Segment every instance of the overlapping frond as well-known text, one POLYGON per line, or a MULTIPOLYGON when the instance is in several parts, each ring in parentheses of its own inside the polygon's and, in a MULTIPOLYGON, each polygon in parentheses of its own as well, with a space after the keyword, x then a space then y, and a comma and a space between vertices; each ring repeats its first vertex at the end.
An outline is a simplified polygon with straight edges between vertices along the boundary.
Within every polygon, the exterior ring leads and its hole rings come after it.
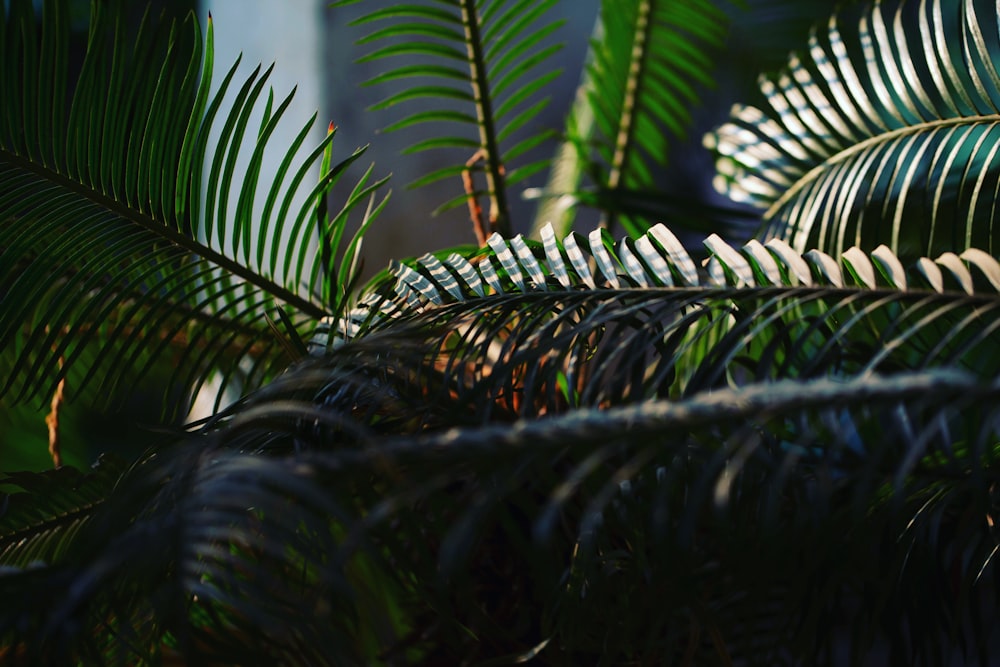
MULTIPOLYGON (((24 492, 0 499, 0 599, 16 601, 0 607, 0 661, 133 664, 178 656, 187 662, 479 664, 494 663, 839 664, 881 655, 894 664, 937 665, 991 661, 1000 623, 1000 580, 996 576, 1000 435, 1000 264, 993 254, 957 242, 914 254, 901 238, 878 246, 862 233, 804 254, 793 231, 735 248, 713 236, 706 240, 707 260, 699 263, 664 226, 616 243, 603 231, 558 239, 550 226, 539 243, 494 235, 478 255, 429 255, 394 267, 355 308, 325 319, 313 338, 314 350, 281 376, 214 417, 186 442, 156 448, 121 475, 84 477, 67 471, 0 478, 24 492)), ((191 320, 219 328, 226 290, 248 314, 258 305, 218 270, 233 255, 254 272, 261 267, 215 212, 205 241, 184 246, 203 219, 178 203, 175 210, 108 166, 110 191, 74 166, 48 168, 44 150, 0 127, 0 177, 1 208, 15 222, 45 212, 0 246, 0 260, 21 272, 0 287, 16 312, 29 312, 33 285, 49 276, 35 229, 45 229, 65 289, 40 300, 47 322, 69 311, 69 285, 109 297, 81 308, 113 333, 120 330, 107 266, 131 257, 111 248, 153 248, 146 235, 163 218, 180 249, 137 267, 124 307, 142 323, 166 323, 153 298, 199 287, 191 320), (96 229, 73 227, 72 245, 59 234, 71 215, 82 208, 96 229), (191 253, 215 256, 186 282, 191 253)), ((532 5, 442 0, 368 15, 415 17, 374 37, 428 35, 433 45, 461 8, 482 9, 481 24, 502 32, 530 14, 532 5)), ((965 2, 964 44, 974 69, 960 75, 936 63, 948 100, 973 100, 989 76, 973 26, 982 6, 965 2)), ((886 56, 871 58, 870 84, 850 80, 875 99, 909 44, 878 6, 865 16, 872 42, 890 43, 886 56)), ((947 33, 942 4, 928 0, 895 16, 925 18, 931 33, 947 33)), ((259 81, 252 76, 224 134, 238 135, 259 81)), ((993 182, 970 168, 957 190, 983 198, 993 182)), ((870 133, 844 160, 878 145, 878 113, 861 118, 870 133)), ((231 155, 224 151, 206 170, 222 192, 231 155)), ((161 143, 124 172, 148 180, 161 143)), ((960 152, 931 162, 946 191, 960 152)), ((860 172, 823 183, 828 192, 861 185, 860 172)), ((888 143, 938 121, 911 123, 903 116, 888 143)), ((839 89, 828 78, 807 85, 814 101, 839 89)), ((56 346, 50 359, 71 368, 71 349, 56 346)), ((916 74, 901 84, 919 102, 916 74)), ((900 151, 885 166, 912 169, 900 151)), ((891 221, 901 209, 891 197, 884 212, 891 221)), ((908 107, 902 96, 872 108, 908 107)), ((30 333, 13 341, 27 349, 38 335, 30 333)), ((206 344, 197 359, 218 359, 206 344)), ((368 199, 364 182, 350 201, 368 199)), ((313 156, 330 160, 326 143, 313 156)), ((792 107, 791 82, 781 93, 792 107)))
POLYGON ((18 0, 2 13, 0 116, 0 337, 5 353, 1 395, 13 400, 34 398, 68 375, 72 394, 109 398, 164 359, 175 369, 163 395, 187 394, 216 369, 252 388, 286 364, 279 339, 269 333, 267 318, 283 307, 296 326, 327 313, 344 298, 328 266, 315 258, 333 256, 349 211, 367 199, 380 184, 366 175, 338 216, 320 219, 321 201, 346 167, 360 157, 361 149, 339 163, 330 161, 333 133, 304 157, 297 157, 312 122, 306 123, 292 146, 275 148, 268 140, 292 97, 276 102, 266 90, 267 72, 254 71, 240 86, 231 106, 222 99, 235 84, 236 64, 226 74, 217 92, 210 95, 213 67, 211 24, 205 45, 193 15, 181 25, 145 19, 137 35, 127 34, 122 2, 94 3, 86 56, 77 82, 68 82, 64 54, 68 41, 68 7, 58 0, 45 2, 40 31, 30 2, 18 0), (265 152, 278 150, 285 156, 264 201, 255 201, 265 152), (209 141, 212 128, 222 128, 216 143, 209 141), (250 160, 237 175, 241 153, 250 160))
MULTIPOLYGON (((801 256, 777 238, 764 245, 752 240, 737 251, 714 235, 705 241, 710 257, 702 270, 665 226, 657 225, 642 237, 611 243, 606 232, 595 230, 586 238, 572 233, 560 244, 548 226, 541 242, 492 236, 489 251, 475 258, 423 256, 412 265, 395 264, 390 281, 361 300, 357 308, 340 317, 324 320, 309 343, 316 354, 373 329, 391 328, 397 322, 450 323, 448 331, 465 331, 461 346, 431 332, 426 349, 433 356, 441 344, 455 352, 448 366, 459 373, 465 367, 457 358, 496 359, 499 339, 512 354, 511 369, 530 357, 551 358, 545 381, 537 377, 525 390, 551 392, 572 372, 593 396, 582 401, 593 406, 608 397, 629 395, 634 400, 656 394, 707 388, 702 383, 684 390, 688 381, 716 383, 732 377, 735 365, 746 364, 750 378, 860 372, 865 366, 846 362, 849 357, 864 361, 863 350, 879 352, 883 346, 892 351, 872 359, 868 372, 900 363, 908 369, 969 360, 974 352, 992 360, 995 356, 979 326, 992 330, 982 317, 991 318, 1000 288, 1000 263, 980 250, 943 254, 935 260, 924 258, 907 268, 884 246, 868 255, 853 247, 838 261, 816 250, 801 256), (593 338, 614 323, 614 347, 602 348, 593 338), (581 376, 578 365, 603 369, 600 382, 581 376), (608 359, 595 364, 595 350, 608 359)), ((489 385, 493 366, 479 362, 482 389, 489 385)), ((554 406, 555 393, 544 401, 554 406)), ((480 383, 471 376, 461 382, 480 383)))
MULTIPOLYGON (((604 208, 620 223, 634 236, 649 227, 635 201, 658 191, 655 173, 667 163, 669 138, 683 139, 691 118, 691 108, 699 98, 698 88, 712 86, 713 54, 723 44, 727 31, 728 19, 716 3, 699 0, 629 0, 601 3, 599 25, 592 40, 590 57, 578 95, 582 96, 567 122, 567 146, 576 150, 563 150, 553 168, 552 191, 541 194, 558 207, 560 196, 604 208), (575 192, 585 171, 594 177, 598 194, 575 192), (561 173, 576 174, 575 181, 560 180, 561 173)), ((561 221, 551 208, 542 208, 542 219, 561 221)), ((570 231, 560 224, 561 231, 570 231)))
MULTIPOLYGON (((650 654, 715 663, 721 654, 753 664, 773 664, 785 658, 824 665, 835 641, 845 641, 862 656, 874 645, 910 664, 947 664, 942 655, 989 655, 973 638, 986 635, 997 608, 990 486, 998 481, 996 381, 949 369, 874 375, 854 380, 787 380, 605 409, 585 409, 543 419, 376 438, 374 431, 343 432, 346 414, 330 396, 337 392, 338 368, 364 348, 346 345, 328 356, 311 360, 251 400, 206 440, 164 450, 137 466, 77 540, 70 568, 75 586, 46 587, 33 603, 0 612, 0 634, 11 646, 63 658, 94 642, 90 628, 106 622, 133 641, 105 654, 106 662, 125 663, 140 650, 155 651, 167 630, 188 658, 251 655, 329 665, 402 650, 416 663, 538 654, 543 660, 583 662, 650 654), (629 619, 602 636, 579 630, 599 619, 629 619), (384 629, 367 648, 352 631, 355 624, 384 629), (910 641, 893 642, 907 626, 937 629, 910 641), (794 612, 805 605, 816 616, 803 619, 794 612), (339 639, 321 652, 323 636, 339 639), (401 612, 413 625, 395 624, 401 612)), ((0 577, 6 600, 65 570, 40 566, 0 577)))
MULTIPOLYGON (((721 655, 745 657, 750 664, 773 664, 793 653, 798 661, 824 663, 833 633, 862 656, 876 644, 910 664, 945 665, 954 655, 990 655, 982 642, 997 615, 993 487, 997 474, 995 379, 1000 361, 995 342, 998 294, 989 284, 970 294, 961 289, 833 287, 819 283, 789 287, 564 288, 551 279, 547 290, 507 287, 501 295, 448 297, 461 282, 442 278, 439 272, 406 289, 415 300, 434 286, 440 305, 424 296, 420 307, 306 364, 232 418, 243 448, 275 447, 273 429, 254 434, 247 422, 267 418, 295 429, 297 447, 324 447, 337 432, 360 445, 332 456, 338 471, 349 462, 385 469, 392 491, 368 516, 384 518, 396 546, 443 533, 437 557, 416 581, 436 581, 442 567, 455 590, 475 591, 464 608, 449 597, 449 609, 463 612, 480 606, 491 576, 530 589, 530 571, 503 569, 504 558, 531 563, 544 587, 555 577, 568 583, 550 616, 551 634, 521 636, 520 651, 546 641, 543 657, 567 648, 578 661, 614 654, 696 655, 711 663, 721 655), (344 431, 344 414, 368 418, 375 433, 389 416, 389 433, 405 428, 424 431, 402 440, 344 431), (621 616, 629 620, 598 639, 575 631, 621 616), (866 620, 858 625, 841 624, 845 610, 866 620), (910 626, 926 628, 917 639, 898 635, 910 626), (799 622, 793 610, 803 608, 816 615, 799 622)), ((845 264, 861 283, 869 278, 859 253, 848 253, 845 264)), ((512 610, 502 608, 484 623, 511 624, 512 610)), ((379 533, 377 526, 364 525, 366 540, 379 533)))
MULTIPOLYGON (((371 362, 368 378, 377 377, 382 367, 395 384, 401 412, 418 411, 420 419, 435 424, 442 414, 457 422, 531 417, 587 406, 595 407, 695 395, 725 387, 740 387, 781 378, 856 377, 945 366, 962 368, 990 377, 1000 370, 1000 355, 991 337, 999 323, 1000 296, 916 291, 846 289, 816 287, 719 289, 689 288, 608 289, 511 294, 435 308, 396 321, 383 332, 368 333, 365 346, 382 345, 383 353, 371 362)), ((360 400, 344 386, 337 386, 347 405, 360 400)))
POLYGON ((5 498, 0 516, 0 567, 17 568, 35 567, 51 564, 64 557, 82 526, 108 498, 123 471, 123 465, 105 456, 95 465, 93 470, 85 474, 71 468, 67 468, 39 473, 21 473, 5 472, 0 478, 0 483, 10 495, 5 498))
POLYGON ((768 236, 784 239, 800 252, 813 247, 836 257, 852 244, 868 249, 884 243, 904 259, 975 247, 996 255, 997 244, 991 233, 1000 178, 1000 162, 996 157, 1000 93, 998 18, 994 3, 976 0, 879 2, 859 15, 836 16, 812 34, 807 53, 793 56, 783 74, 760 81, 767 105, 762 108, 736 106, 731 121, 705 139, 718 152, 719 188, 734 198, 767 208, 768 236))
MULTIPOLYGON (((137 638, 131 645, 156 650, 165 630, 147 620, 170 618, 173 636, 187 636, 185 656, 262 655, 321 664, 399 650, 427 663, 531 654, 579 662, 636 655, 694 656, 707 663, 725 654, 772 665, 781 655, 821 663, 836 635, 861 654, 881 642, 908 664, 943 664, 940 655, 980 655, 996 610, 992 487, 997 481, 996 351, 997 289, 900 289, 898 274, 894 288, 807 286, 564 287, 553 277, 545 290, 505 287, 504 293, 422 305, 368 330, 365 336, 308 359, 210 424, 209 440, 161 450, 130 474, 135 476, 77 539, 75 564, 7 573, 0 590, 12 600, 40 582, 72 577, 90 587, 47 587, 48 594, 0 619, 0 632, 14 648, 72 651, 91 639, 86 629, 115 613, 115 630, 137 638), (629 623, 598 639, 577 629, 628 613, 629 623), (310 638, 338 636, 337 653, 315 654, 310 638), (354 624, 383 629, 368 648, 359 646, 354 624), (892 643, 901 626, 931 628, 917 640, 892 643), (822 596, 803 582, 802 567, 824 582, 822 596), (857 626, 836 621, 846 608, 866 619, 857 626), (805 604, 817 615, 799 622, 795 612, 805 604), (118 535, 114 550, 104 549, 105 535, 118 535)), ((510 244, 500 284, 531 265, 510 244)), ((734 251, 713 242, 716 260, 735 267, 734 251)), ((863 283, 862 258, 845 258, 863 283)), ((451 282, 435 276, 439 294, 451 282)))
MULTIPOLYGON (((3 554, 0 591, 7 603, 0 612, 0 655, 4 660, 47 663, 127 664, 139 658, 157 665, 178 653, 227 662, 253 663, 270 660, 293 664, 344 664, 363 652, 359 647, 372 639, 356 631, 355 619, 368 611, 349 591, 347 578, 363 584, 363 570, 344 572, 352 560, 339 561, 333 518, 342 513, 335 498, 301 486, 300 470, 286 462, 216 450, 208 461, 204 442, 167 450, 137 462, 112 490, 104 489, 103 504, 87 508, 86 522, 76 531, 61 530, 58 560, 20 563, 31 550, 18 548, 3 554), (38 588, 39 577, 66 585, 38 588), (306 611, 320 622, 302 622, 306 611), (35 641, 19 642, 33 632, 35 641), (286 520, 294 507, 295 521, 286 520)), ((68 477, 69 470, 15 477, 26 491, 11 497, 16 509, 30 502, 40 507, 56 506, 46 492, 56 487, 54 476, 68 477)), ((87 489, 58 484, 59 496, 86 500, 87 489)), ((391 580, 369 582, 387 593, 391 580)), ((17 541, 18 535, 2 535, 3 542, 17 541)), ((18 511, 5 517, 7 524, 18 519, 18 511)), ((375 595, 365 601, 374 605, 375 595)))
MULTIPOLYGON (((431 108, 414 113, 387 128, 394 131, 429 123, 444 123, 451 129, 409 146, 408 153, 440 148, 459 148, 479 157, 471 170, 485 174, 486 189, 475 194, 489 198, 492 230, 511 235, 506 187, 515 184, 546 166, 546 161, 519 163, 519 159, 543 140, 548 133, 532 126, 532 122, 549 101, 543 90, 560 72, 547 65, 561 45, 550 40, 563 21, 546 21, 546 15, 556 1, 452 0, 433 2, 418 0, 402 4, 388 4, 363 16, 353 24, 385 24, 359 41, 383 44, 361 60, 392 63, 389 69, 370 80, 368 85, 393 82, 399 87, 373 108, 378 109, 418 99, 431 99, 431 108)), ((422 185, 447 177, 458 177, 466 165, 460 163, 427 173, 417 182, 422 185)), ((444 208, 464 204, 465 195, 445 203, 444 208)), ((342 0, 333 6, 352 4, 359 0, 342 0)))

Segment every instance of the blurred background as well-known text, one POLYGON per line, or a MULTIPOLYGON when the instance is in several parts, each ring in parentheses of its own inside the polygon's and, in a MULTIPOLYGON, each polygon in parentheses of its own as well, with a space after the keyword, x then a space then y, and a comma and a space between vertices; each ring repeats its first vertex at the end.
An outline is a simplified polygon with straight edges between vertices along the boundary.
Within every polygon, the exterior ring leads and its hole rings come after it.
MULTIPOLYGON (((202 0, 197 8, 202 17, 212 14, 216 29, 217 63, 231 63, 242 51, 247 72, 258 63, 276 63, 271 79, 277 94, 283 94, 298 85, 294 105, 287 114, 289 118, 307 118, 314 110, 320 110, 311 143, 319 142, 330 120, 336 124, 335 156, 344 157, 357 146, 370 145, 366 155, 353 166, 331 198, 331 211, 372 161, 376 177, 391 174, 392 199, 365 240, 366 274, 384 268, 391 260, 476 241, 464 206, 434 215, 438 206, 462 192, 462 182, 457 178, 414 190, 406 187, 421 175, 470 158, 446 149, 413 155, 403 154, 406 147, 432 134, 433 125, 418 126, 411 131, 383 133, 380 129, 428 106, 420 100, 378 111, 367 109, 390 94, 386 87, 361 85, 386 66, 385 62, 365 63, 354 62, 372 49, 355 44, 358 39, 372 30, 371 26, 352 27, 348 24, 376 6, 392 4, 378 0, 364 1, 343 8, 331 8, 322 0, 289 0, 279 3, 262 0, 202 0)), ((579 79, 587 42, 598 11, 598 0, 560 0, 554 14, 567 21, 557 36, 566 45, 553 63, 564 71, 549 91, 553 102, 541 114, 535 126, 559 130, 579 79)), ((514 196, 512 214, 518 231, 528 231, 536 204, 514 196)), ((289 142, 299 128, 289 122, 283 127, 289 142)), ((531 179, 529 186, 542 186, 546 181, 544 172, 531 179)), ((550 141, 535 153, 551 155, 556 143, 550 141)))

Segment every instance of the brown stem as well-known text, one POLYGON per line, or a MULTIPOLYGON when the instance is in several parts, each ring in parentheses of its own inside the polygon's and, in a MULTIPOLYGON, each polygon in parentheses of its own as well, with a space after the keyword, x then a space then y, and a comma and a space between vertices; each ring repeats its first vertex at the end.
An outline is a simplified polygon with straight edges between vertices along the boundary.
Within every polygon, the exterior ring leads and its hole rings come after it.
MULTIPOLYGON (((46 415, 45 420, 48 430, 48 451, 53 462, 54 468, 60 468, 62 464, 59 433, 59 410, 65 399, 65 390, 66 380, 64 375, 59 381, 53 394, 50 405, 50 412, 46 415)), ((65 357, 60 356, 59 361, 60 372, 65 362, 65 357)))
POLYGON ((511 225, 503 169, 500 160, 500 154, 489 86, 476 0, 460 0, 467 50, 467 57, 470 70, 470 81, 476 108, 480 137, 480 144, 485 164, 485 172, 490 203, 490 221, 491 231, 498 232, 506 238, 511 237, 511 225))
POLYGON ((472 167, 486 155, 481 148, 467 161, 462 173, 463 184, 467 198, 467 202, 474 232, 478 243, 481 248, 486 246, 489 233, 483 218, 482 208, 475 193, 475 188, 471 171, 472 167))

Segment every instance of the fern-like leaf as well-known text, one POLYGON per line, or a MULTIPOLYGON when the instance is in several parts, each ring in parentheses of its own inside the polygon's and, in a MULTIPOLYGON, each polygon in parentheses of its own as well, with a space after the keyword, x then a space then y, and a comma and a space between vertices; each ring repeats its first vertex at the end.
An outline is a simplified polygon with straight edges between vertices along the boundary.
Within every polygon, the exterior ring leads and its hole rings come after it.
MULTIPOLYGON (((641 199, 653 199, 657 189, 655 171, 667 163, 669 138, 682 139, 690 122, 690 110, 699 98, 697 87, 712 85, 713 56, 725 39, 728 21, 716 3, 693 0, 630 0, 622 2, 603 2, 577 101, 567 122, 567 141, 553 166, 553 179, 541 196, 558 207, 561 198, 602 208, 616 221, 621 223, 629 234, 638 235, 648 227, 649 204, 644 212, 641 199), (598 193, 583 193, 580 181, 585 172, 593 175, 598 193)), ((542 223, 559 221, 553 208, 543 205, 538 218, 542 223)), ((564 233, 569 231, 564 223, 558 227, 564 233)))
POLYGON ((251 390, 288 363, 265 321, 278 308, 285 308, 296 326, 326 314, 342 300, 310 248, 338 242, 347 214, 381 185, 366 175, 342 211, 331 220, 317 218, 318 205, 346 167, 361 156, 361 150, 337 164, 329 161, 333 132, 304 158, 296 158, 312 120, 291 145, 264 202, 255 202, 264 151, 291 98, 263 103, 268 72, 255 71, 239 86, 232 106, 223 107, 223 96, 234 87, 236 64, 225 75, 217 93, 209 95, 214 63, 211 21, 205 46, 193 15, 181 25, 145 19, 137 36, 124 30, 124 2, 96 3, 92 15, 87 53, 76 85, 68 83, 63 60, 51 56, 67 46, 68 7, 62 0, 45 2, 39 46, 32 3, 18 0, 2 13, 8 38, 0 46, 3 87, 0 108, 0 338, 4 350, 1 395, 10 400, 34 399, 68 377, 71 394, 112 401, 153 367, 169 359, 174 373, 163 389, 164 399, 179 392, 185 397, 173 404, 165 400, 166 411, 185 410, 193 390, 216 371, 251 390), (237 178, 237 157, 251 153, 245 177, 237 178), (326 158, 327 167, 316 182, 306 176, 326 158), (264 108, 259 127, 250 128, 251 114, 264 108), (209 132, 222 125, 217 145, 209 144, 209 132), (295 193, 305 193, 303 204, 293 204, 295 193))
MULTIPOLYGON (((860 655, 885 648, 909 663, 935 665, 938 654, 988 655, 980 641, 990 626, 964 622, 967 614, 996 614, 988 488, 997 483, 997 382, 953 369, 904 371, 849 380, 820 378, 774 380, 609 408, 586 408, 541 419, 434 430, 421 424, 412 435, 378 436, 377 426, 344 428, 357 417, 392 418, 395 413, 363 413, 357 400, 342 401, 350 366, 368 373, 403 347, 368 346, 365 339, 303 364, 251 398, 207 437, 163 450, 135 465, 75 538, 63 562, 0 572, 0 593, 17 604, 0 608, 0 637, 13 655, 63 663, 82 655, 118 664, 178 647, 187 660, 238 656, 326 664, 363 661, 377 651, 411 650, 428 665, 443 654, 486 658, 538 652, 552 661, 583 662, 641 654, 776 661, 789 654, 806 663, 822 662, 835 636, 860 655), (627 623, 639 638, 616 632, 599 642, 578 627, 633 612, 637 605, 648 611, 627 623), (835 619, 845 604, 863 616, 865 624, 787 620, 797 608, 835 619), (912 642, 892 642, 900 622, 928 630, 912 642), (381 628, 372 650, 354 628, 381 628), (800 584, 803 576, 823 577, 822 595, 800 584), (701 625, 718 624, 719 637, 701 642, 701 625), (107 630, 131 640, 102 646, 107 630), (913 557, 939 564, 913 570, 913 557), (858 592, 878 583, 874 600, 858 592), (323 636, 338 640, 320 652, 323 636), (392 624, 402 612, 412 625, 392 624)), ((397 403, 400 374, 390 374, 368 396, 397 403)), ((440 396, 424 383, 423 398, 440 396)))
POLYGON ((979 295, 1000 292, 1000 262, 982 251, 970 248, 959 255, 947 251, 935 259, 921 258, 908 268, 884 245, 867 254, 855 246, 846 251, 839 262, 817 249, 801 255, 779 238, 763 244, 752 239, 737 250, 714 234, 704 241, 709 256, 702 271, 670 229, 658 224, 636 240, 625 238, 607 248, 606 235, 597 230, 586 237, 573 233, 559 243, 551 226, 543 227, 541 243, 517 237, 508 242, 496 235, 490 238, 486 254, 470 261, 456 252, 443 257, 427 254, 410 264, 395 262, 385 283, 372 289, 351 312, 321 321, 310 342, 310 349, 317 354, 389 321, 419 312, 432 311, 446 304, 467 302, 488 307, 486 288, 496 295, 553 291, 556 298, 574 289, 689 288, 704 290, 706 297, 715 299, 713 288, 738 287, 891 290, 979 295))
POLYGON ((812 247, 837 257, 852 244, 868 249, 884 243, 904 260, 974 247, 996 255, 997 244, 991 232, 1000 166, 996 153, 1000 92, 996 7, 991 2, 930 0, 926 2, 877 2, 858 17, 835 17, 812 33, 806 54, 793 56, 783 74, 760 81, 767 104, 763 109, 737 106, 730 122, 705 139, 718 152, 719 188, 735 199, 754 203, 766 210, 769 237, 785 239, 800 252, 812 247))
POLYGON ((67 555, 78 532, 110 495, 123 470, 122 465, 104 456, 90 473, 82 474, 71 467, 39 473, 3 473, 0 482, 10 495, 0 497, 0 566, 15 568, 37 567, 58 561, 67 555))
MULTIPOLYGON (((501 0, 449 0, 445 2, 414 1, 372 10, 353 24, 388 24, 359 40, 364 43, 390 42, 362 58, 365 62, 400 56, 408 57, 407 64, 397 65, 370 80, 367 85, 404 81, 409 83, 373 107, 379 109, 421 98, 434 101, 431 109, 410 115, 386 129, 403 130, 428 122, 448 122, 457 132, 412 144, 408 153, 440 148, 459 148, 479 157, 473 170, 485 174, 486 189, 474 194, 489 197, 491 228, 509 237, 510 231, 507 188, 545 167, 545 161, 510 166, 547 136, 531 127, 531 122, 549 101, 541 92, 560 72, 544 66, 562 46, 548 41, 563 21, 544 21, 555 0, 505 2, 501 0), (413 65, 414 56, 427 61, 413 65)), ((422 176, 419 185, 459 175, 464 165, 452 165, 422 176)), ((442 209, 463 204, 468 197, 460 196, 443 205, 442 209)), ((359 0, 340 0, 334 7, 352 4, 359 0)))
MULTIPOLYGON (((995 544, 988 531, 989 488, 997 479, 995 379, 949 368, 838 378, 757 379, 738 388, 717 387, 687 396, 600 408, 590 407, 509 423, 509 414, 482 412, 482 394, 468 392, 429 416, 442 418, 411 421, 411 436, 379 435, 379 425, 389 418, 391 434, 403 427, 394 408, 456 399, 432 368, 455 375, 466 365, 447 363, 455 348, 435 346, 434 362, 417 371, 398 324, 305 363, 248 401, 217 433, 232 449, 297 453, 279 468, 310 515, 314 494, 339 500, 339 519, 354 528, 341 548, 384 543, 394 559, 379 565, 411 582, 413 605, 434 610, 433 621, 417 627, 405 645, 481 656, 516 655, 544 645, 543 656, 581 662, 638 652, 713 657, 719 652, 771 664, 789 652, 810 663, 830 649, 831 627, 861 655, 885 647, 900 623, 920 623, 929 630, 917 640, 890 645, 913 664, 943 664, 923 655, 974 649, 989 628, 959 621, 971 607, 990 618, 998 609, 991 566, 995 544), (635 610, 637 604, 649 612, 627 622, 639 639, 616 633, 599 643, 577 627, 635 610), (870 616, 863 627, 836 622, 787 623, 790 612, 804 605, 824 618, 846 605, 870 616), (822 595, 802 585, 797 563, 825 581, 822 595), (371 429, 344 430, 347 414, 372 419, 371 429), (720 637, 700 643, 700 625, 718 623, 720 637), (940 565, 911 570, 911 557, 928 558, 940 565), (444 629, 454 622, 477 631, 456 635, 444 629), (506 583, 500 603, 493 604, 497 576, 506 583), (487 645, 478 640, 498 626, 506 629, 487 645), (936 604, 911 592, 920 582, 936 604), (877 600, 857 591, 878 584, 877 600), (645 633, 647 621, 662 632, 645 633)), ((515 396, 526 385, 547 380, 544 367, 554 356, 531 354, 522 366, 494 365, 490 384, 515 396)), ((606 330, 628 325, 646 311, 608 299, 603 308, 621 315, 606 330)), ((642 367, 634 346, 623 339, 618 373, 642 367)), ((238 488, 247 495, 269 491, 240 474, 238 488)), ((296 608, 307 633, 326 620, 296 608)), ((500 336, 492 344, 515 355, 517 347, 500 336)), ((237 469, 235 458, 219 468, 220 481, 237 469)), ((466 330, 488 336, 496 319, 466 330)), ((545 321, 540 309, 523 315, 529 323, 545 321)), ((277 474, 278 464, 261 471, 261 482, 277 474)), ((609 358, 600 354, 588 362, 601 368, 609 358)), ((541 330, 535 338, 544 346, 551 330, 541 330)))

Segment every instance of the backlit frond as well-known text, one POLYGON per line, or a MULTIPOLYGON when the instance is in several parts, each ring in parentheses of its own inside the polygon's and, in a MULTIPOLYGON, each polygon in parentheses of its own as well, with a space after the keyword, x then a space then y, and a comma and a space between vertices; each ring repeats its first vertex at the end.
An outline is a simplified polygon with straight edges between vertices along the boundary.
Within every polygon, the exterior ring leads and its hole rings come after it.
POLYGON ((719 188, 730 196, 765 208, 769 237, 785 239, 800 253, 812 247, 837 257, 853 244, 869 250, 883 243, 905 260, 975 247, 996 255, 997 244, 991 232, 1000 173, 996 147, 1000 136, 1000 73, 995 64, 1000 47, 997 10, 993 2, 930 0, 923 2, 878 2, 855 18, 853 14, 831 18, 828 24, 815 30, 804 55, 793 55, 786 70, 777 77, 761 79, 766 108, 735 106, 731 121, 705 139, 718 153, 719 188))
POLYGON ((922 258, 908 268, 884 245, 867 254, 855 247, 846 251, 839 262, 819 250, 800 254, 778 238, 763 244, 753 239, 737 250, 714 234, 704 242, 710 256, 701 270, 677 238, 664 225, 657 225, 636 240, 626 238, 613 245, 600 229, 584 237, 575 233, 558 242, 550 225, 542 230, 542 243, 516 237, 508 242, 496 235, 489 239, 489 251, 470 260, 456 253, 443 257, 427 254, 411 264, 395 263, 392 268, 391 291, 387 286, 374 290, 349 313, 322 321, 309 345, 316 353, 353 337, 384 320, 435 309, 445 304, 467 302, 473 307, 490 308, 487 294, 515 296, 526 293, 551 292, 554 299, 581 296, 577 290, 620 290, 625 293, 631 288, 666 288, 700 290, 710 300, 719 296, 713 290, 722 287, 811 287, 819 291, 845 288, 931 291, 943 294, 952 292, 991 297, 1000 291, 1000 262, 974 248, 957 255, 948 251, 934 259, 922 258))

